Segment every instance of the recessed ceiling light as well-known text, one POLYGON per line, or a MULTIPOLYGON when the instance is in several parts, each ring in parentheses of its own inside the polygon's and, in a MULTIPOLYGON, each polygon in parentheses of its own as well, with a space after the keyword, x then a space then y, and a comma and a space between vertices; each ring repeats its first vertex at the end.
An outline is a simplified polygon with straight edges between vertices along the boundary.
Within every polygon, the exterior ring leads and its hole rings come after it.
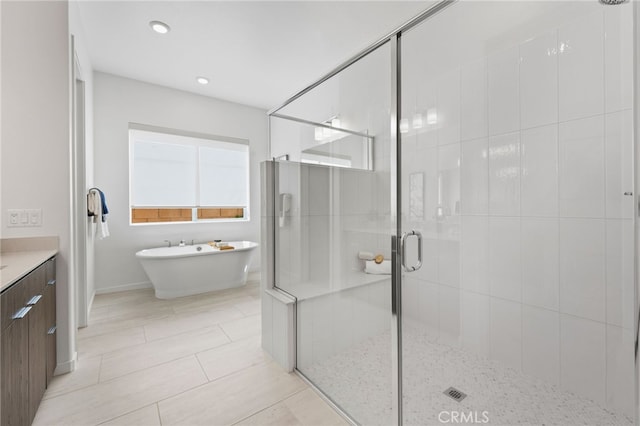
POLYGON ((200 76, 196 78, 196 81, 200 84, 205 85, 209 83, 209 79, 205 77, 200 76))
POLYGON ((162 22, 158 21, 153 21, 149 22, 150 27, 156 32, 160 34, 165 34, 169 32, 170 31, 170 27, 166 24, 162 22))

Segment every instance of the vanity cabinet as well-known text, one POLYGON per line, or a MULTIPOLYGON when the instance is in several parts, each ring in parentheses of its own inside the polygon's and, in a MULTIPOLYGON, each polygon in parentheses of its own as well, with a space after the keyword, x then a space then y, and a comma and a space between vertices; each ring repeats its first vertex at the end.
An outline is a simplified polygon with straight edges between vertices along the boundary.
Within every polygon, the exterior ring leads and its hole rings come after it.
POLYGON ((56 362, 55 345, 55 258, 51 258, 3 291, 0 295, 1 382, 1 419, 0 424, 8 426, 30 425, 34 418, 56 362), (52 328, 54 333, 49 334, 52 328))

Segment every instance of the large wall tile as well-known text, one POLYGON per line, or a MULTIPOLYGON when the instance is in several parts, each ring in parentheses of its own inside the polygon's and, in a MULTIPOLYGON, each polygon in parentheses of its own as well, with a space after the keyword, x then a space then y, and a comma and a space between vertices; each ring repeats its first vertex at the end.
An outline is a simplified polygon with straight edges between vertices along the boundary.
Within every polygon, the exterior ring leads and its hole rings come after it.
POLYGON ((523 305, 522 311, 523 373, 533 376, 554 384, 559 384, 560 374, 560 316, 558 312, 523 305))
POLYGON ((606 385, 606 403, 608 408, 617 411, 624 413, 629 419, 633 419, 635 408, 634 388, 635 384, 634 376, 635 372, 634 357, 634 342, 633 331, 614 326, 608 325, 606 332, 606 372, 607 376, 606 385))
POLYGON ((561 315, 561 383, 562 387, 574 393, 591 399, 599 404, 604 405, 605 401, 606 377, 605 371, 606 367, 606 349, 605 325, 600 323, 567 315, 561 315))
POLYGON ((559 216, 568 217, 603 217, 604 213, 605 182, 604 159, 604 119, 601 115, 594 117, 560 124, 559 135, 559 216))
POLYGON ((438 239, 438 283, 446 285, 456 287, 460 286, 460 243, 458 234, 459 232, 459 223, 444 225, 438 239))
POLYGON ((461 110, 460 103, 461 77, 459 69, 454 69, 444 75, 438 80, 437 95, 437 104, 435 117, 437 121, 436 125, 438 130, 438 143, 442 145, 460 141, 460 118, 461 110))
POLYGON ((489 174, 488 168, 489 154, 488 139, 482 138, 462 143, 461 168, 461 210, 463 214, 488 214, 489 174))
POLYGON ((603 14, 601 10, 578 18, 559 29, 559 112, 560 122, 604 113, 604 41, 603 14))
POLYGON ((623 194, 633 192, 633 179, 632 175, 633 159, 633 117, 631 109, 619 112, 605 115, 606 181, 606 217, 611 218, 632 218, 634 210, 634 197, 623 194))
POLYGON ((521 128, 525 129, 542 125, 558 122, 558 66, 557 31, 554 30, 536 37, 524 43, 520 47, 520 106, 521 128))
POLYGON ((604 11, 604 20, 605 42, 604 50, 605 94, 605 112, 611 112, 631 108, 633 104, 633 2, 629 2, 615 7, 607 7, 604 11))
POLYGON ((561 312, 597 321, 604 322, 605 318, 605 228, 603 220, 595 219, 560 219, 560 306, 561 312))
POLYGON ((491 314, 490 315, 490 324, 491 328, 490 337, 490 346, 491 358, 501 362, 508 367, 518 370, 522 369, 522 305, 520 304, 492 297, 490 303, 491 314))
POLYGON ((460 115, 461 131, 460 129, 461 140, 468 140, 484 137, 488 136, 487 108, 487 67, 486 58, 474 62, 466 65, 461 71, 461 111, 460 115))
POLYGON ((490 354, 490 297, 463 290, 460 292, 461 342, 463 348, 477 355, 488 358, 490 354))
POLYGON ((498 297, 520 302, 522 297, 521 282, 520 218, 501 218, 489 217, 489 270, 490 292, 492 296, 498 297))
POLYGON ((606 220, 606 227, 606 319, 607 323, 633 330, 634 326, 634 258, 633 223, 631 219, 625 220, 606 220))
POLYGON ((558 216, 558 128, 556 124, 527 130, 521 132, 521 211, 523 216, 558 216))
POLYGON ((559 241, 558 218, 523 218, 521 226, 522 234, 522 299, 523 303, 558 311, 559 306, 559 241))
POLYGON ((445 216, 456 215, 460 213, 460 166, 461 162, 460 157, 460 143, 439 147, 438 152, 438 196, 439 206, 443 207, 445 216))
POLYGON ((462 216, 461 263, 462 273, 461 280, 461 288, 475 292, 485 294, 489 294, 489 224, 487 216, 462 216))
POLYGON ((520 176, 521 172, 520 161, 520 145, 519 134, 517 132, 489 138, 489 212, 493 215, 497 215, 516 216, 520 214, 520 176))
POLYGON ((438 293, 439 307, 439 343, 455 347, 460 346, 460 290, 444 285, 439 285, 438 293))
POLYGON ((497 135, 516 131, 520 129, 519 96, 519 48, 516 46, 488 56, 488 113, 489 135, 497 135))

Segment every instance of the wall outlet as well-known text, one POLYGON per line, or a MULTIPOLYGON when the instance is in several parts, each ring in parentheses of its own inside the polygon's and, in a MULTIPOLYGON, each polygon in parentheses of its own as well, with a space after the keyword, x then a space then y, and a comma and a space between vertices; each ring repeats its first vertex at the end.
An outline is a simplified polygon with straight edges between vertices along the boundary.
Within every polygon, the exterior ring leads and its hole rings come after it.
POLYGON ((20 210, 10 209, 8 211, 8 227, 15 227, 20 226, 19 221, 20 218, 19 211, 20 210))

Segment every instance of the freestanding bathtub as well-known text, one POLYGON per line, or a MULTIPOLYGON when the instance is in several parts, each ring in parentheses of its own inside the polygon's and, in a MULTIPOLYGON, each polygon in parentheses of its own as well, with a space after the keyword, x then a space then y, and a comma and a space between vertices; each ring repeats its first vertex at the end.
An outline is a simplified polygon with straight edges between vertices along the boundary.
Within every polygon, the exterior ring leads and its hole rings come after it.
POLYGON ((220 250, 207 244, 154 248, 141 250, 135 254, 154 287, 156 297, 160 299, 168 299, 241 286, 246 283, 249 264, 254 251, 258 244, 250 241, 235 241, 228 243, 234 250, 220 250))

